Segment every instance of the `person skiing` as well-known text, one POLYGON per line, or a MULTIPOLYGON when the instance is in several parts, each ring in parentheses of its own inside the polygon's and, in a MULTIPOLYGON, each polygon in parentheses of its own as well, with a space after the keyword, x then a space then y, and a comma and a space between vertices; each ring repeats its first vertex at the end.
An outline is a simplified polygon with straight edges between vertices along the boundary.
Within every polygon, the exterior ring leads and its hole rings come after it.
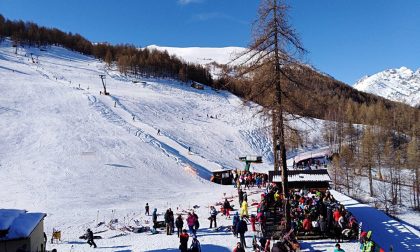
POLYGON ((236 232, 239 233, 240 237, 240 241, 242 245, 242 247, 246 248, 245 236, 245 232, 248 231, 247 224, 243 217, 242 217, 240 221, 237 224, 236 228, 236 232))
POLYGON ((180 236, 180 244, 179 248, 181 252, 187 252, 188 250, 188 244, 189 236, 186 229, 185 228, 180 236))
POLYGON ((160 129, 158 129, 157 134, 158 135, 160 135, 160 129))
POLYGON ((181 235, 184 222, 182 216, 179 214, 175 221, 175 225, 177 229, 177 236, 180 237, 180 235, 181 235))
POLYGON ((210 209, 210 227, 211 229, 213 225, 212 225, 214 221, 214 225, 216 229, 217 228, 217 224, 216 219, 217 215, 217 211, 214 206, 211 206, 210 209))
POLYGON ((145 215, 149 216, 150 215, 149 211, 149 207, 148 203, 146 203, 145 210, 145 215))
POLYGON ((88 228, 87 231, 86 235, 87 239, 87 242, 90 246, 90 248, 93 244, 94 248, 97 248, 97 246, 95 242, 94 241, 94 236, 92 231, 88 228))
POLYGON ((200 243, 197 238, 196 235, 193 235, 193 239, 190 247, 189 252, 201 252, 201 247, 200 243))

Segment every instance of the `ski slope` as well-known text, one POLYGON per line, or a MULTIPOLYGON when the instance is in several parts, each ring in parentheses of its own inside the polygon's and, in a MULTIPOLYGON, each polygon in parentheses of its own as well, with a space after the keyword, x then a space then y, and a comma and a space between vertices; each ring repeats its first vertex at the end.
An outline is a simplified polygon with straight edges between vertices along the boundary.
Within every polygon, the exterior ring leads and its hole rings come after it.
MULTIPOLYGON (((235 199, 235 188, 213 184, 208 181, 212 171, 227 168, 242 168, 244 164, 238 161, 238 156, 250 154, 262 155, 264 162, 252 168, 257 171, 266 171, 271 168, 271 148, 269 123, 258 113, 260 108, 253 104, 245 104, 237 97, 227 92, 210 90, 207 86, 204 90, 197 90, 175 80, 147 78, 134 80, 106 67, 105 64, 94 59, 59 47, 51 47, 41 51, 37 48, 19 48, 17 55, 7 39, 0 46, 0 208, 15 208, 48 213, 45 222, 45 231, 49 237, 54 227, 63 232, 63 242, 57 245, 48 245, 48 249, 83 251, 93 251, 79 238, 88 227, 94 228, 98 222, 118 218, 121 224, 132 225, 135 218, 146 224, 152 218, 144 215, 144 205, 148 202, 152 209, 156 207, 160 214, 170 206, 176 212, 190 209, 196 204, 202 227, 199 233, 199 239, 205 251, 230 251, 237 239, 227 232, 214 232, 208 228, 208 207, 227 197, 235 199), (106 74, 106 83, 110 96, 98 95, 102 87, 98 74, 106 74)), ((134 234, 116 230, 109 230, 100 234, 105 238, 97 241, 100 251, 177 251, 178 241, 176 237, 163 235, 134 234)), ((328 251, 334 244, 330 240, 319 243, 304 243, 305 251, 321 250, 328 251)), ((315 129, 322 124, 318 121, 309 121, 300 126, 308 130, 308 137, 316 140, 319 136, 315 129)), ((342 247, 352 252, 357 244, 346 244, 342 247)), ((230 225, 231 221, 219 217, 220 225, 230 225)), ((103 232, 102 226, 93 230, 103 232)))

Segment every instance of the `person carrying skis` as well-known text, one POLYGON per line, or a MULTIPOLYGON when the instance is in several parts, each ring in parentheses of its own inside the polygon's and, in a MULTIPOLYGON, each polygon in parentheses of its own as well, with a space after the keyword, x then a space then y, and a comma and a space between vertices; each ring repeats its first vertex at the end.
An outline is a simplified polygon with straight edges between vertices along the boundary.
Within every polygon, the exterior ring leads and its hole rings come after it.
POLYGON ((179 248, 181 252, 187 252, 188 250, 188 244, 189 236, 186 229, 185 228, 180 236, 180 244, 179 248))
POLYGON ((210 209, 210 227, 211 229, 213 225, 212 225, 214 221, 214 225, 216 229, 217 228, 217 224, 216 219, 217 215, 217 211, 214 206, 211 206, 210 209))
POLYGON ((184 222, 182 216, 179 214, 175 221, 175 225, 177 229, 177 235, 179 238, 182 233, 182 230, 184 222))
POLYGON ((149 207, 148 203, 146 203, 145 210, 145 215, 148 215, 146 216, 150 215, 149 211, 149 207))
POLYGON ((362 252, 374 252, 375 250, 375 243, 373 242, 371 238, 372 232, 370 231, 367 233, 366 240, 363 244, 363 247, 362 252))
POLYGON ((87 242, 90 246, 90 248, 93 244, 94 248, 97 248, 97 246, 95 242, 94 241, 94 236, 92 231, 88 228, 87 231, 86 235, 87 239, 87 242))
POLYGON ((201 247, 200 243, 197 238, 196 235, 193 235, 193 239, 190 247, 189 252, 201 252, 201 247))

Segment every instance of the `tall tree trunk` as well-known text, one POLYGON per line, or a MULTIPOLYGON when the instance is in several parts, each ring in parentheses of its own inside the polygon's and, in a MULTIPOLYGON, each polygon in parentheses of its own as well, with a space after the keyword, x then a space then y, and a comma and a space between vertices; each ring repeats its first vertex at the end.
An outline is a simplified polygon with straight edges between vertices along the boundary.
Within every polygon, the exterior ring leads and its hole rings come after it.
POLYGON ((374 196, 373 189, 373 185, 372 172, 372 168, 369 164, 368 168, 368 172, 369 186, 370 197, 373 197, 374 196))
POLYGON ((290 230, 291 226, 290 210, 288 182, 288 175, 286 157, 285 139, 284 132, 284 121, 283 117, 282 96, 281 83, 280 54, 280 48, 278 36, 280 31, 276 30, 280 21, 278 16, 277 9, 280 6, 277 6, 277 1, 273 0, 275 30, 274 34, 275 38, 274 37, 275 68, 275 78, 277 114, 278 124, 277 132, 279 137, 280 153, 281 168, 282 178, 282 184, 283 194, 285 201, 285 210, 286 230, 290 230))
POLYGON ((273 144, 273 148, 274 166, 274 171, 278 171, 279 169, 279 154, 278 156, 279 150, 278 132, 277 117, 277 111, 274 109, 272 112, 272 128, 273 144))
POLYGON ((419 178, 419 169, 417 166, 416 170, 415 175, 416 173, 415 178, 415 183, 416 199, 417 204, 416 207, 418 209, 420 209, 420 199, 419 195, 420 191, 419 178))

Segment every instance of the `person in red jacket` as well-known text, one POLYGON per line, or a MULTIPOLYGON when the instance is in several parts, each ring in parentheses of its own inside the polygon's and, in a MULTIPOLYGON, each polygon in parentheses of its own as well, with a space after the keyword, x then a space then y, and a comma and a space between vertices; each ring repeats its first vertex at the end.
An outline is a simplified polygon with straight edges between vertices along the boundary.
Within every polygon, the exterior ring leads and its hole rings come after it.
POLYGON ((310 232, 312 229, 312 224, 310 219, 309 216, 305 216, 307 217, 304 220, 302 226, 303 224, 303 228, 305 232, 310 232))
POLYGON ((188 244, 189 236, 186 229, 185 228, 180 236, 180 244, 179 248, 181 252, 187 252, 188 250, 188 244))
POLYGON ((336 223, 338 223, 339 219, 341 216, 341 214, 339 210, 337 209, 335 209, 333 213, 333 217, 336 223))
POLYGON ((250 218, 251 228, 254 233, 256 230, 255 226, 256 220, 256 216, 253 214, 252 213, 250 218))

